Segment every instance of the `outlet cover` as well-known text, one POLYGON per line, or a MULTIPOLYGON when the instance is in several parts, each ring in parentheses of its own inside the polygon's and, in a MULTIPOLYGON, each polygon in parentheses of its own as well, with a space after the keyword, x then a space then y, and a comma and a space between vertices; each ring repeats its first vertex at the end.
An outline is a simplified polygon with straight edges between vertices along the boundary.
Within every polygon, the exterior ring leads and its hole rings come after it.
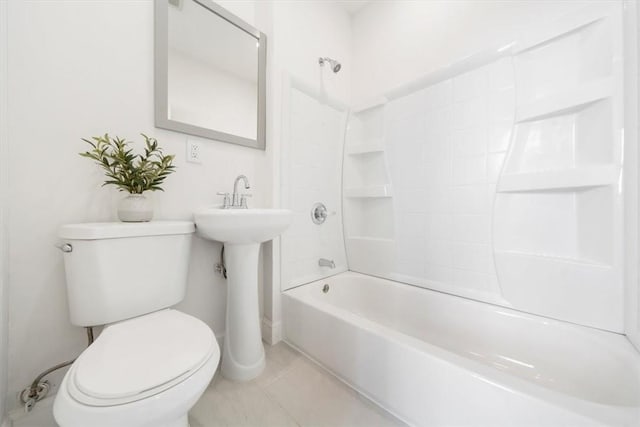
POLYGON ((193 140, 187 137, 186 150, 186 161, 193 163, 201 163, 201 148, 200 143, 193 140))

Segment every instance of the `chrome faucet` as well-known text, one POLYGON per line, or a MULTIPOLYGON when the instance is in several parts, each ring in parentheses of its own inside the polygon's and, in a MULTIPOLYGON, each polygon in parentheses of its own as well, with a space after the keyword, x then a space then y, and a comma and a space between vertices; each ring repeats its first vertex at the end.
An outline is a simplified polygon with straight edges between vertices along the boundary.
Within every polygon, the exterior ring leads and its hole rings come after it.
POLYGON ((245 175, 239 175, 234 182, 234 187, 232 198, 232 207, 247 208, 246 201, 246 197, 250 195, 246 194, 239 195, 237 190, 238 184, 241 180, 244 181, 244 189, 250 189, 249 181, 245 175), (240 196, 240 201, 239 199, 240 196))
POLYGON ((248 209, 246 198, 251 196, 251 194, 238 194, 238 185, 240 181, 244 181, 244 188, 249 189, 250 187, 248 179, 245 175, 240 175, 234 180, 233 193, 230 197, 229 192, 217 192, 218 195, 224 196, 223 205, 223 209, 248 209))
POLYGON ((335 267, 335 263, 333 260, 329 260, 322 258, 320 260, 319 258, 318 265, 321 267, 328 267, 334 269, 335 267))

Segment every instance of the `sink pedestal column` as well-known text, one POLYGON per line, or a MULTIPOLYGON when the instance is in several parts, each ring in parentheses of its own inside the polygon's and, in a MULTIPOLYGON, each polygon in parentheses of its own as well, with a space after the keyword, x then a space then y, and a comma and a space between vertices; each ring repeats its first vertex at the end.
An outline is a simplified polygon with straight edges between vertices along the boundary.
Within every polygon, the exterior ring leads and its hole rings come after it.
POLYGON ((260 243, 254 243, 240 244, 224 243, 227 278, 226 332, 224 339, 221 369, 223 376, 232 380, 247 381, 259 376, 265 367, 265 358, 261 335, 259 312, 258 289, 258 262, 260 243))

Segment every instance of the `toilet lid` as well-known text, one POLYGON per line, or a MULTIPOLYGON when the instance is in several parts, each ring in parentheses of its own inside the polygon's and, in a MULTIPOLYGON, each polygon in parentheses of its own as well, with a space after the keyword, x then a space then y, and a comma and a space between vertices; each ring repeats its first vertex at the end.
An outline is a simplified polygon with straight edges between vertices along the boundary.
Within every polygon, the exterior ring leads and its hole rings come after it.
POLYGON ((160 392, 184 380, 197 370, 216 353, 219 358, 219 349, 214 335, 209 327, 200 320, 175 310, 167 309, 107 326, 97 340, 78 358, 70 372, 69 391, 75 399, 91 405, 106 406, 125 403, 141 399, 160 392))

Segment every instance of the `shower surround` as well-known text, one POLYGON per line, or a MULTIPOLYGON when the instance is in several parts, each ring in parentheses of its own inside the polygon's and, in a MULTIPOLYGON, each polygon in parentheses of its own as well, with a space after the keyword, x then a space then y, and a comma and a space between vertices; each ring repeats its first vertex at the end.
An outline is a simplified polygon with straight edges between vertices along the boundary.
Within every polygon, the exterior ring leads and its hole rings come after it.
MULTIPOLYGON (((640 356, 624 336, 624 265, 625 202, 635 203, 637 183, 625 179, 625 169, 638 168, 630 147, 624 145, 623 2, 594 3, 562 18, 539 25, 508 44, 480 52, 351 110, 344 145, 342 185, 327 186, 322 194, 342 194, 342 220, 347 263, 349 272, 326 278, 345 269, 311 270, 287 255, 297 237, 295 228, 283 236, 284 338, 376 402, 412 425, 456 424, 469 425, 637 425, 640 421, 640 356)), ((299 223, 326 243, 342 236, 333 228, 313 225, 302 202, 299 223)), ((326 259, 327 247, 310 249, 326 259)))
POLYGON ((524 37, 503 49, 476 55, 457 65, 458 73, 448 77, 445 71, 422 90, 410 85, 387 95, 387 100, 353 114, 353 126, 347 134, 344 183, 346 247, 351 270, 616 332, 623 332, 622 234, 623 230, 623 128, 621 11, 617 8, 592 8, 550 24, 534 36, 524 37))

